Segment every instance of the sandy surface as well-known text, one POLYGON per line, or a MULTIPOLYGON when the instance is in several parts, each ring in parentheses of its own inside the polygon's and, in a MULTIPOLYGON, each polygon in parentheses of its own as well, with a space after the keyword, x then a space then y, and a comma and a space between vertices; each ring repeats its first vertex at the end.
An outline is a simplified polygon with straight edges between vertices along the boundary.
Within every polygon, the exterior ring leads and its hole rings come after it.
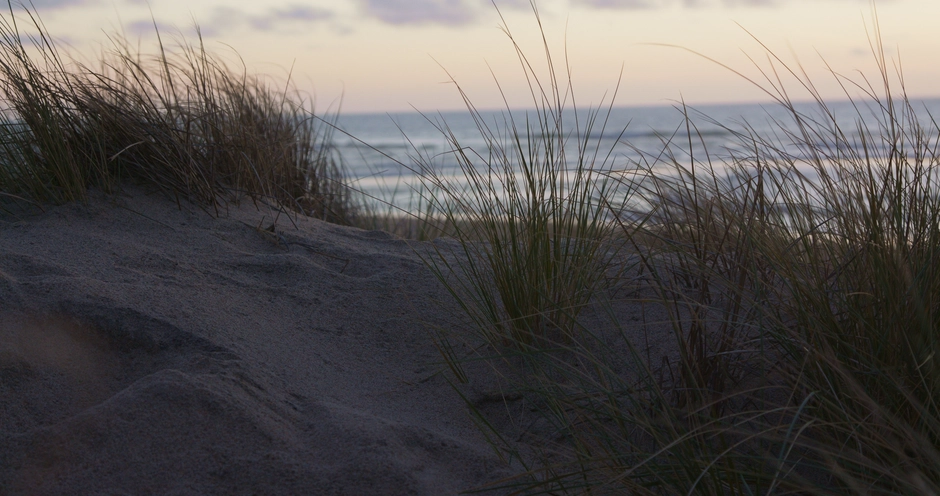
MULTIPOLYGON (((122 194, 25 215, 0 217, 0 487, 3 493, 56 494, 453 494, 503 478, 519 468, 503 464, 473 423, 464 400, 455 391, 428 330, 466 326, 464 317, 414 251, 416 247, 394 236, 279 215, 269 207, 248 204, 211 216, 196 207, 131 189, 122 194)), ((472 382, 461 391, 479 405, 498 397, 498 386, 485 370, 470 370, 472 382)))

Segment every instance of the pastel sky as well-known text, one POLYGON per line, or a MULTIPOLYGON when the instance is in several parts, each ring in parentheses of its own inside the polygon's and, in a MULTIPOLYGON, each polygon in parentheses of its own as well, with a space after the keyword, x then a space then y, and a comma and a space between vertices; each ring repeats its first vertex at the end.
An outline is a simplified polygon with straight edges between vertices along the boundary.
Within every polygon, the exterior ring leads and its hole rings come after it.
MULTIPOLYGON (((391 112, 416 108, 423 111, 459 109, 463 104, 455 87, 447 82, 453 77, 479 108, 503 107, 494 74, 513 107, 530 107, 524 79, 510 41, 500 28, 505 26, 491 0, 39 0, 33 0, 48 30, 82 56, 93 59, 112 32, 121 30, 145 51, 154 50, 154 20, 164 34, 192 35, 194 22, 198 24, 209 49, 225 55, 235 49, 253 71, 283 78, 292 66, 294 83, 315 96, 320 109, 342 102, 342 112, 391 112)), ((694 104, 765 101, 767 96, 724 68, 681 49, 656 45, 676 45, 703 53, 752 77, 761 77, 747 56, 766 64, 766 54, 748 31, 793 67, 802 64, 824 95, 832 99, 839 91, 822 60, 840 73, 878 77, 866 31, 871 34, 872 4, 867 0, 536 0, 542 24, 554 56, 557 71, 564 77, 565 51, 579 104, 596 104, 614 88, 623 67, 617 103, 624 105, 667 104, 680 98, 694 104)), ((940 0, 881 0, 876 4, 884 45, 893 62, 902 63, 908 94, 917 97, 938 96, 940 37, 935 26, 940 16, 940 0)), ((543 77, 544 57, 536 19, 528 0, 496 0, 507 26, 543 77)), ((788 86, 797 100, 807 98, 792 82, 788 86)))

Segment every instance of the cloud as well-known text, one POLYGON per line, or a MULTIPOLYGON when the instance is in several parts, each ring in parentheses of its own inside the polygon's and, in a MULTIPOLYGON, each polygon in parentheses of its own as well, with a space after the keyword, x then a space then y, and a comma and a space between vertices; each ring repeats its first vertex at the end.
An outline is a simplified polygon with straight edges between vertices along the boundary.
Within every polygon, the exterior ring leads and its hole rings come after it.
MULTIPOLYGON (((476 20, 477 9, 468 4, 466 0, 359 0, 362 9, 365 14, 390 24, 399 25, 430 24, 439 24, 455 26, 469 24, 476 20)), ((519 3, 513 0, 509 3, 519 3)))
POLYGON ((25 8, 31 11, 36 11, 41 15, 44 13, 57 10, 64 9, 75 6, 85 5, 90 2, 87 0, 32 0, 32 3, 28 0, 14 0, 12 4, 14 8, 25 8))
POLYGON ((311 7, 298 4, 294 4, 281 8, 270 9, 267 13, 261 15, 247 16, 248 23, 253 27, 260 30, 267 31, 275 29, 280 25, 289 23, 294 24, 300 23, 305 24, 328 20, 333 18, 335 14, 331 11, 326 9, 311 7))
POLYGON ((283 28, 288 25, 310 24, 331 19, 335 14, 331 11, 324 9, 295 4, 277 8, 272 8, 260 14, 247 13, 241 10, 229 7, 218 7, 213 11, 211 19, 206 24, 207 28, 214 33, 220 30, 234 30, 246 25, 256 30, 263 31, 271 31, 283 28))
POLYGON ((173 33, 178 32, 178 29, 165 23, 157 22, 155 27, 154 20, 139 20, 128 23, 124 27, 124 32, 133 37, 138 37, 138 38, 154 34, 155 30, 159 30, 160 33, 173 33))
MULTIPOLYGON (((653 9, 673 6, 679 4, 685 7, 699 8, 700 7, 715 6, 736 7, 740 6, 751 7, 773 7, 788 3, 794 3, 799 2, 808 3, 809 0, 570 0, 571 4, 592 8, 638 10, 653 9)), ((862 3, 866 0, 848 0, 857 3, 862 3)))
MULTIPOLYGON (((507 7, 517 9, 530 9, 531 7, 530 0, 496 0, 496 7, 503 8, 507 7)), ((484 2, 487 6, 491 6, 493 4, 490 2, 484 2)))
POLYGON ((663 6, 663 2, 655 0, 573 0, 573 3, 583 5, 590 7, 616 9, 639 10, 651 9, 659 6, 663 6))
POLYGON ((724 4, 728 6, 744 6, 767 7, 777 6, 784 2, 781 0, 724 0, 724 4))
MULTIPOLYGON (((308 25, 333 19, 336 14, 332 11, 325 9, 296 4, 292 4, 281 7, 272 8, 257 14, 226 6, 213 9, 207 19, 196 18, 201 34, 206 37, 214 37, 224 33, 227 36, 246 27, 252 30, 268 32, 278 30, 284 30, 294 27, 308 25)), ((128 23, 125 28, 129 33, 139 36, 152 34, 154 30, 153 21, 149 19, 128 23)), ((161 32, 180 32, 179 28, 171 26, 162 22, 157 22, 158 27, 161 32)), ((193 35, 194 31, 190 29, 183 32, 187 35, 193 35)))

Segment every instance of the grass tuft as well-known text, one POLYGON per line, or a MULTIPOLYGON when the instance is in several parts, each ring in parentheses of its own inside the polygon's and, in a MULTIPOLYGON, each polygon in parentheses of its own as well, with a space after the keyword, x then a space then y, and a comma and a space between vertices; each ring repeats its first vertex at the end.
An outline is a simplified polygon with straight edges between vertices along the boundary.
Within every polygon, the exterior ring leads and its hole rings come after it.
MULTIPOLYGON (((764 47, 771 65, 761 70, 764 91, 786 112, 769 137, 746 125, 725 126, 738 140, 723 157, 711 154, 697 130, 695 114, 682 105, 685 126, 663 139, 663 149, 634 163, 614 167, 585 136, 604 121, 596 112, 578 120, 570 82, 559 83, 547 48, 548 77, 540 80, 513 40, 537 110, 521 116, 508 110, 499 126, 487 124, 461 91, 487 145, 483 151, 466 148, 441 124, 466 183, 446 182, 420 155, 416 165, 434 191, 429 218, 443 218, 460 241, 457 253, 439 251, 427 260, 476 324, 471 336, 489 345, 486 357, 512 386, 503 396, 523 401, 509 420, 469 402, 488 438, 508 459, 519 460, 528 470, 499 487, 520 494, 937 494, 940 490, 940 368, 936 364, 940 343, 940 126, 906 97, 902 75, 890 73, 876 23, 871 45, 880 70, 874 84, 833 74, 857 112, 850 126, 837 116, 802 70, 786 64, 764 47), (815 108, 801 112, 786 89, 785 75, 806 91, 815 108), (672 352, 661 360, 650 343, 672 352), (640 312, 641 321, 621 320, 640 312)), ((444 355, 460 380, 460 360, 451 352, 444 355)))
MULTIPOLYGON (((608 204, 613 199, 610 150, 604 150, 590 137, 596 132, 604 134, 606 112, 577 106, 570 82, 551 77, 543 86, 522 50, 513 43, 529 85, 534 110, 522 113, 506 110, 500 122, 487 122, 460 89, 484 145, 480 150, 463 146, 444 122, 433 122, 450 143, 449 157, 464 175, 457 182, 437 170, 433 159, 416 152, 415 172, 423 179, 427 194, 422 196, 428 212, 424 217, 434 221, 439 231, 452 234, 461 244, 461 254, 457 260, 433 256, 426 259, 438 275, 443 278, 490 341, 528 346, 560 339, 568 342, 577 332, 576 318, 596 293, 617 252, 613 225, 607 222, 608 204)), ((550 53, 546 62, 553 64, 550 53)))
POLYGON ((168 194, 215 207, 245 194, 253 199, 270 198, 290 208, 333 222, 351 223, 356 203, 343 183, 342 170, 330 151, 331 126, 317 126, 310 103, 289 83, 281 90, 259 77, 229 68, 221 58, 208 52, 200 35, 194 45, 182 39, 172 50, 166 47, 158 30, 158 54, 147 57, 119 35, 111 35, 111 46, 94 68, 64 55, 34 12, 25 9, 20 16, 10 3, 8 14, 0 18, 0 91, 5 105, 0 120, 0 190, 9 197, 56 203, 83 200, 89 187, 111 192, 123 181, 133 181, 159 188, 168 194))

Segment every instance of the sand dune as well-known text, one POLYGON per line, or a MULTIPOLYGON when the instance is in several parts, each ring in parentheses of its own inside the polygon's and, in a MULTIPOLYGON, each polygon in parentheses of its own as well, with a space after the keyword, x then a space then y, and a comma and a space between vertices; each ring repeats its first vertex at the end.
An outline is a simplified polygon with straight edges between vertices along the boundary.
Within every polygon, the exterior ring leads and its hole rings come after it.
MULTIPOLYGON (((428 330, 465 325, 458 310, 408 243, 381 232, 369 232, 286 215, 251 202, 211 215, 193 206, 131 188, 126 193, 19 215, 5 214, 0 222, 0 485, 6 493, 65 494, 450 494, 477 487, 510 474, 472 422, 465 403, 450 384, 428 330)), ((490 398, 494 384, 481 372, 463 391, 471 397, 490 398)))

